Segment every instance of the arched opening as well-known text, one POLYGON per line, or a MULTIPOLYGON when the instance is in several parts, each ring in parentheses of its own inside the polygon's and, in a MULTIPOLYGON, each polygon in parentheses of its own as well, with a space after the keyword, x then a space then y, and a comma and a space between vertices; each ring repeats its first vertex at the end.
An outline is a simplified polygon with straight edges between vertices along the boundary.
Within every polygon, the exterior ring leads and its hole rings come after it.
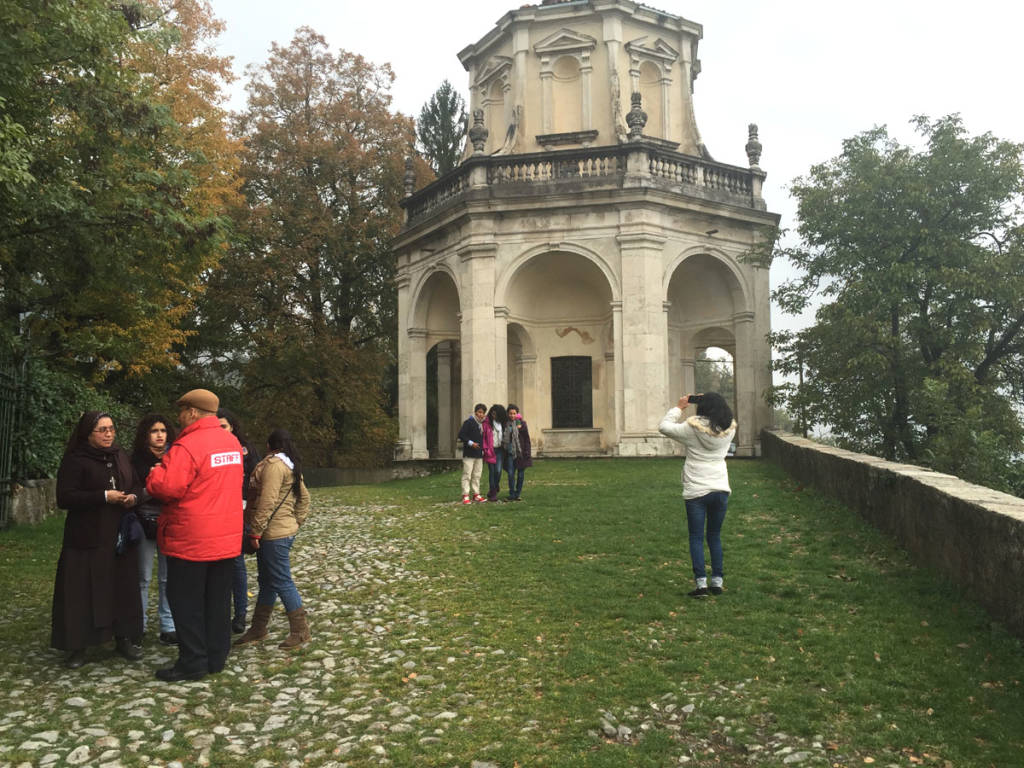
POLYGON ((540 254, 523 263, 510 278, 504 300, 509 312, 508 339, 508 379, 510 399, 520 405, 531 427, 531 435, 545 454, 599 454, 605 450, 604 435, 614 427, 613 399, 609 391, 615 379, 610 370, 615 363, 605 355, 605 342, 611 319, 612 289, 604 273, 595 262, 583 255, 561 251, 540 254), (586 426, 557 429, 554 419, 572 411, 572 423, 586 426))
POLYGON ((697 347, 694 365, 694 391, 698 393, 716 391, 725 398, 733 412, 736 413, 735 370, 734 363, 734 355, 726 349, 716 346, 709 346, 701 348, 697 347))
POLYGON ((460 309, 458 293, 455 283, 446 272, 436 271, 427 278, 420 292, 412 326, 420 330, 424 339, 421 347, 411 349, 410 354, 425 356, 425 362, 410 360, 410 370, 424 370, 423 379, 409 381, 412 387, 423 387, 420 392, 414 394, 414 401, 422 404, 422 416, 417 421, 422 427, 420 446, 432 457, 454 457, 460 407, 461 383, 461 369, 459 313, 460 309))
MULTIPOLYGON (((670 360, 670 386, 672 392, 682 394, 716 390, 726 397, 735 414, 742 397, 752 398, 752 382, 742 379, 744 356, 752 354, 752 350, 738 349, 737 319, 746 309, 743 290, 736 276, 725 262, 710 254, 695 254, 684 259, 677 267, 669 280, 667 298, 669 302, 668 329, 670 360)), ((740 423, 741 436, 747 436, 752 426, 740 423)))

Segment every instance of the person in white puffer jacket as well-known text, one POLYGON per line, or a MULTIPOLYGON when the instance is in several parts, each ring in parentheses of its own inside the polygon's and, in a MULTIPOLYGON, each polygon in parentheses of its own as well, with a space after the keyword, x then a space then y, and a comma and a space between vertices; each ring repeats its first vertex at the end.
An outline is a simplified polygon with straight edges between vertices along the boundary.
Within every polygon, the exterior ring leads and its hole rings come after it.
POLYGON ((669 409, 659 426, 660 433, 683 444, 686 454, 682 474, 683 493, 687 515, 690 554, 697 587, 687 595, 697 598, 722 594, 724 576, 721 531, 726 514, 730 489, 725 459, 737 429, 731 409, 720 394, 712 392, 701 395, 682 396, 675 407, 669 409), (708 584, 704 554, 705 525, 712 570, 710 590, 708 584), (693 402, 697 408, 697 414, 681 421, 683 412, 693 402))

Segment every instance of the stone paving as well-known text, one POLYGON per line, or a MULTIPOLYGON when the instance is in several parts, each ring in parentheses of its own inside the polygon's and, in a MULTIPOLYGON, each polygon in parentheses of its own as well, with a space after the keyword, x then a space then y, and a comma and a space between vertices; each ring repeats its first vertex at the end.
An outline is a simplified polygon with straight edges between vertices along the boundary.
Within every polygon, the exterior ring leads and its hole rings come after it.
MULTIPOLYGON (((476 645, 469 638, 433 638, 430 617, 398 596, 443 586, 444 574, 427 575, 410 570, 403 562, 417 542, 394 538, 388 519, 391 507, 319 507, 296 542, 292 571, 308 608, 314 640, 308 647, 291 654, 276 647, 288 627, 279 605, 271 621, 271 636, 262 643, 233 650, 223 673, 197 682, 165 684, 152 677, 155 669, 173 662, 174 650, 161 646, 150 631, 141 662, 128 663, 109 652, 93 651, 82 670, 66 671, 57 652, 36 646, 19 657, 22 666, 0 668, 0 768, 60 766, 256 766, 335 766, 414 765, 416 749, 428 750, 450 768, 508 768, 489 754, 502 746, 493 743, 468 759, 444 752, 454 734, 493 717, 517 735, 543 727, 537 721, 516 723, 458 684, 463 670, 475 681, 497 676, 524 661, 514 649, 476 645)), ((687 729, 685 723, 720 696, 736 695, 745 684, 711 694, 672 693, 625 711, 596 710, 591 722, 578 725, 594 743, 633 743, 658 729, 681 741, 677 764, 828 765, 821 738, 808 742, 773 731, 769 715, 739 725, 708 719, 707 727, 687 729)), ((434 505, 418 514, 446 514, 450 505, 434 505)), ((39 609, 39 620, 48 622, 47 605, 39 609)), ((250 562, 251 589, 256 585, 250 562)))

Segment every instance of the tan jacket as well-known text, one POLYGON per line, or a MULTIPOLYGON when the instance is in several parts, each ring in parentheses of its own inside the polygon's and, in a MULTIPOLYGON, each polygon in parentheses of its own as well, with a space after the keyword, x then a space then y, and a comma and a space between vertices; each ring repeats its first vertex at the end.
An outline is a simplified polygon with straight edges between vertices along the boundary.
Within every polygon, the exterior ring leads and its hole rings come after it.
POLYGON ((246 512, 246 520, 251 536, 262 536, 268 540, 272 540, 294 536, 308 515, 310 507, 310 496, 304 483, 300 483, 300 493, 298 499, 293 492, 294 476, 292 470, 275 454, 271 454, 258 463, 251 474, 246 512))

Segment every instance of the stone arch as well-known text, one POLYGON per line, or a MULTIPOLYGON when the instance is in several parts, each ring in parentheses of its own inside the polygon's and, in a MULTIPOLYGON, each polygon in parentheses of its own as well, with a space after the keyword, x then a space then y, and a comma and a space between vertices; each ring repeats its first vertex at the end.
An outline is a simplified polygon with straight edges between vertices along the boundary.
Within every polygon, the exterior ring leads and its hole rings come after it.
POLYGON ((461 299, 459 291, 459 281, 447 265, 437 265, 432 269, 423 273, 413 288, 409 321, 405 327, 426 329, 429 333, 457 339, 459 335, 458 315, 461 311, 461 299), (451 317, 446 316, 451 308, 451 317), (450 322, 454 317, 455 323, 450 322))
POLYGON ((549 244, 526 251, 504 268, 496 285, 496 302, 507 311, 508 376, 510 394, 517 392, 531 425, 531 436, 550 453, 566 452, 600 454, 607 448, 601 440, 614 430, 614 362, 606 356, 607 337, 618 289, 614 273, 599 255, 569 244, 549 244), (560 427, 552 429, 558 416, 560 427), (571 412, 572 419, 561 418, 571 412))
POLYGON ((440 265, 422 275, 415 289, 407 327, 411 338, 415 337, 419 340, 410 350, 410 354, 420 358, 410 362, 410 369, 422 371, 421 377, 409 385, 421 390, 419 400, 425 410, 421 416, 425 431, 424 442, 429 455, 435 457, 452 457, 455 451, 454 436, 458 427, 461 386, 460 303, 458 284, 446 265, 440 265))
POLYGON ((530 248, 511 260, 498 277, 495 287, 495 306, 509 306, 508 290, 517 273, 526 265, 537 257, 550 253, 561 253, 578 255, 591 262, 603 274, 611 292, 611 301, 620 301, 619 279, 616 271, 603 256, 592 250, 572 243, 549 243, 530 248))
POLYGON ((669 303, 668 331, 670 386, 675 390, 693 391, 695 385, 696 359, 699 350, 712 346, 721 347, 731 355, 733 364, 734 407, 739 425, 737 444, 745 450, 752 450, 755 428, 751 418, 740 418, 744 414, 752 414, 760 396, 756 388, 754 373, 758 342, 753 335, 754 305, 746 277, 739 264, 723 253, 697 246, 681 254, 672 263, 666 275, 666 297, 669 303))
POLYGON ((745 276, 733 259, 717 249, 696 246, 683 251, 668 264, 663 278, 664 292, 667 301, 672 299, 669 295, 671 282, 676 275, 679 268, 689 260, 702 257, 716 262, 731 275, 730 283, 735 311, 749 311, 753 309, 749 288, 745 276))

